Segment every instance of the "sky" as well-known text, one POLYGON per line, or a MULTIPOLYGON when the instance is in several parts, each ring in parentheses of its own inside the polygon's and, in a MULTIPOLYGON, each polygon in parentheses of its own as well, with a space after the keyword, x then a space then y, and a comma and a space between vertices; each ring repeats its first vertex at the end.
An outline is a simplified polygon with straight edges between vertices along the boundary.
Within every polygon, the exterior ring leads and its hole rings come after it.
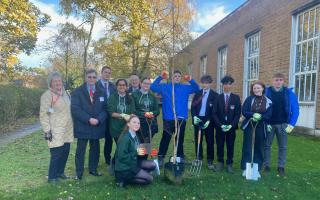
MULTIPOLYGON (((21 62, 24 66, 31 67, 46 66, 47 64, 46 58, 48 57, 48 52, 45 52, 39 49, 51 36, 55 35, 58 31, 58 25, 62 23, 69 22, 77 25, 81 25, 81 20, 73 16, 68 17, 60 15, 59 10, 59 0, 29 0, 33 3, 39 8, 41 12, 48 14, 51 18, 51 22, 41 29, 39 33, 36 47, 35 51, 29 56, 23 53, 19 54, 18 56, 21 62)), ((214 25, 221 20, 231 12, 243 4, 247 0, 194 0, 196 8, 196 15, 191 25, 191 32, 194 38, 199 36, 214 25)), ((93 30, 93 39, 96 40, 103 36, 105 30, 105 26, 95 26, 93 30)), ((101 19, 97 19, 99 20, 97 24, 107 24, 101 19)), ((84 27, 88 29, 90 27, 84 27)))

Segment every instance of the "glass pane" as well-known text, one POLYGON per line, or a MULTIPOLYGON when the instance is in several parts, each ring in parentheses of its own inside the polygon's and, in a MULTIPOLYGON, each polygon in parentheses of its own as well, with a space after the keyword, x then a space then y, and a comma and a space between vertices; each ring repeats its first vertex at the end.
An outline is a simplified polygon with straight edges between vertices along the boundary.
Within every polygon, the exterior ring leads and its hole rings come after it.
POLYGON ((320 22, 319 17, 320 19, 320 10, 319 6, 316 10, 316 14, 317 12, 316 17, 316 24, 315 22, 316 25, 315 30, 315 34, 318 35, 319 34, 320 22))
POLYGON ((309 38, 315 37, 314 36, 314 21, 315 9, 311 9, 309 15, 310 13, 309 26, 309 38))
POLYGON ((318 62, 317 64, 318 56, 317 58, 318 54, 318 39, 314 40, 314 46, 313 55, 313 59, 312 70, 316 70, 317 68, 318 62))
POLYGON ((307 61, 307 65, 305 71, 307 71, 311 70, 312 62, 312 53, 313 45, 313 41, 309 41, 311 42, 308 42, 308 48, 307 61))
POLYGON ((297 47, 296 52, 296 57, 295 70, 296 74, 298 72, 300 72, 301 55, 301 44, 296 46, 297 47))
POLYGON ((303 21, 303 15, 299 15, 298 22, 298 41, 301 41, 302 37, 302 33, 303 21))
POLYGON ((316 73, 312 73, 312 84, 311 88, 312 86, 311 93, 311 101, 315 101, 315 97, 316 87, 316 73))
POLYGON ((303 33, 303 40, 306 40, 308 35, 308 24, 309 16, 309 12, 305 12, 304 14, 304 18, 303 33))
POLYGON ((300 78, 300 84, 299 99, 300 101, 304 101, 304 97, 305 85, 305 80, 304 76, 306 75, 301 75, 300 78))
POLYGON ((311 101, 311 74, 306 74, 306 78, 305 93, 305 101, 311 101))
POLYGON ((299 75, 295 76, 295 94, 298 95, 299 93, 299 75))
POLYGON ((302 55, 301 62, 301 70, 302 72, 305 71, 306 63, 307 47, 307 43, 303 43, 302 48, 302 53, 301 57, 302 55))

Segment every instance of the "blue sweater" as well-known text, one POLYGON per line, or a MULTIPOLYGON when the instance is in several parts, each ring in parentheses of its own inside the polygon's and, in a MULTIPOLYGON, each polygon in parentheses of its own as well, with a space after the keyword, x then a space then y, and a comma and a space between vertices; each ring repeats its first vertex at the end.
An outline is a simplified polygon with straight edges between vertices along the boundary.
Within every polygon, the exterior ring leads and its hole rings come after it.
MULTIPOLYGON (((175 107, 177 118, 180 119, 180 118, 187 119, 188 117, 188 99, 190 94, 194 93, 199 90, 199 85, 193 80, 189 80, 190 85, 178 83, 179 84, 174 84, 174 89, 175 107)), ((151 90, 162 95, 162 99, 163 119, 166 120, 174 120, 174 118, 172 106, 172 83, 166 83, 160 84, 162 77, 160 76, 159 75, 151 85, 151 90)))

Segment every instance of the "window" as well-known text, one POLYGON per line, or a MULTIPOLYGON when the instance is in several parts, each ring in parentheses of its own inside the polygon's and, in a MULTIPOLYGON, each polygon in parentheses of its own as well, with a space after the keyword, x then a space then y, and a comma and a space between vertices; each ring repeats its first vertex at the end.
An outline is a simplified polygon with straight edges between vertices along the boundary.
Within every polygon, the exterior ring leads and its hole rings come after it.
POLYGON ((218 71, 217 76, 217 90, 219 93, 223 92, 222 86, 220 82, 222 78, 226 75, 227 71, 227 47, 223 47, 218 50, 218 63, 217 67, 218 71))
POLYGON ((246 38, 245 53, 245 77, 245 81, 244 86, 245 84, 244 91, 244 96, 249 96, 250 92, 250 87, 253 82, 258 80, 259 78, 259 63, 260 43, 260 32, 258 32, 251 35, 246 38))
POLYGON ((205 55, 206 56, 202 56, 200 60, 200 77, 205 74, 206 74, 206 70, 207 60, 207 56, 205 55))
POLYGON ((317 75, 319 47, 319 34, 320 22, 319 18, 320 12, 320 5, 312 8, 297 15, 296 20, 296 29, 295 31, 296 35, 294 43, 295 50, 294 61, 294 84, 295 92, 298 96, 299 102, 314 102, 315 100, 316 85, 317 75))
POLYGON ((187 69, 188 70, 187 73, 192 76, 193 76, 192 66, 193 64, 191 61, 189 64, 188 62, 187 69))

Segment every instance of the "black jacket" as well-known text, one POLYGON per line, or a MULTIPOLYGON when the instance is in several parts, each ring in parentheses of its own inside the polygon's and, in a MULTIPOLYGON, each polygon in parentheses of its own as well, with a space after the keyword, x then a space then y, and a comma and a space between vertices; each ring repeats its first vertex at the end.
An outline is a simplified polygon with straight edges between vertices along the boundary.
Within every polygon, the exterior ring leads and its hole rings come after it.
POLYGON ((232 128, 238 129, 238 125, 241 114, 241 103, 240 98, 238 95, 231 93, 229 99, 229 104, 228 111, 229 112, 225 113, 225 104, 224 93, 223 93, 218 96, 218 101, 217 101, 213 110, 213 116, 216 127, 219 128, 223 125, 232 125, 232 128))
MULTIPOLYGON (((108 81, 108 85, 109 83, 108 87, 109 93, 109 98, 110 96, 110 95, 117 91, 116 88, 116 87, 112 82, 108 81)), ((105 91, 104 84, 103 86, 100 79, 97 83, 97 85, 102 92, 103 90, 103 92, 105 96, 106 98, 107 96, 107 95, 105 91)))
POLYGON ((95 86, 96 90, 93 97, 93 102, 91 102, 89 94, 86 83, 83 84, 83 85, 77 88, 72 92, 71 97, 71 111, 73 119, 74 125, 74 137, 84 139, 98 139, 103 138, 106 130, 106 124, 105 122, 107 118, 107 102, 104 95, 103 91, 101 91, 97 85, 95 86), (89 118, 95 118, 99 120, 99 124, 95 126, 89 124, 89 118))
MULTIPOLYGON (((206 104, 206 109, 205 116, 206 120, 211 120, 211 123, 214 123, 213 118, 213 112, 214 106, 217 100, 219 95, 214 91, 210 89, 209 91, 208 98, 206 104)), ((201 107, 202 103, 202 99, 203 89, 199 90, 201 91, 196 92, 192 100, 191 107, 191 112, 192 118, 195 116, 199 116, 199 114, 201 107)), ((193 119, 192 122, 193 124, 193 119)))

